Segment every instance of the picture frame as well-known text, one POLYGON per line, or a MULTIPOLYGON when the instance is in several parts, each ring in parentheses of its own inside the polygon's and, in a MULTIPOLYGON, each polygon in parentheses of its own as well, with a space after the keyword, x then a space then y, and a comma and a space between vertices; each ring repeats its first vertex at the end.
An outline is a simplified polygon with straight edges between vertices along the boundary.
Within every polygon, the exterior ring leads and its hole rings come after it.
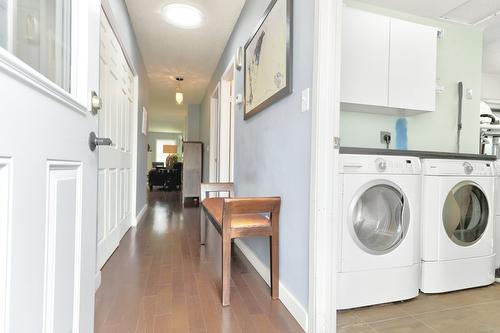
POLYGON ((280 100, 293 92, 292 82, 293 56, 292 49, 293 31, 293 0, 272 0, 255 30, 244 46, 244 119, 246 120, 280 100))

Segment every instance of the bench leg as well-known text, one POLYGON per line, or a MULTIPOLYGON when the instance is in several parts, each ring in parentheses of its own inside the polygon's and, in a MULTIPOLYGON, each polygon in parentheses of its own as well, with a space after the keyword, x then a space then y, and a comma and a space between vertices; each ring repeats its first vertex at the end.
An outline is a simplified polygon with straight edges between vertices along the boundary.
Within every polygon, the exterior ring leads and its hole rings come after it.
POLYGON ((224 235, 223 233, 222 240, 222 306, 226 306, 230 305, 230 291, 231 269, 231 239, 229 235, 224 235))
POLYGON ((200 209, 200 245, 205 245, 206 241, 206 218, 203 209, 200 209))
POLYGON ((276 236, 270 236, 270 244, 271 276, 271 295, 273 299, 279 299, 279 238, 276 236))

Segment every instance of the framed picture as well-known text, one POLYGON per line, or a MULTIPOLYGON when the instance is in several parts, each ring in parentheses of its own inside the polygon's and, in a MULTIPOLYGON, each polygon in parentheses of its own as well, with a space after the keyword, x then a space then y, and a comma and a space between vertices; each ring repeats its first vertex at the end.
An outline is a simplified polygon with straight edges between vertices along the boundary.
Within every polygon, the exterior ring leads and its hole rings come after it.
POLYGON ((245 69, 244 77, 245 85, 244 118, 247 119, 284 97, 292 93, 292 0, 272 0, 257 28, 244 47, 245 69))

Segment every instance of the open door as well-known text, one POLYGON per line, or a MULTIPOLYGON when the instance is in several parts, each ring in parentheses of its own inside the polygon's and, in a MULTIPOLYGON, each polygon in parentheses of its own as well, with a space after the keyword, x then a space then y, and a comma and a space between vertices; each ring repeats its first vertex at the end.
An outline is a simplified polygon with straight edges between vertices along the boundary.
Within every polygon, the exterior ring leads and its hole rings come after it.
POLYGON ((0 89, 2 93, 0 105, 0 332, 93 332, 96 244, 97 169, 98 149, 92 151, 89 147, 89 136, 91 132, 97 133, 97 117, 89 112, 91 91, 98 91, 99 9, 100 5, 98 0, 82 1, 61 0, 55 1, 0 1, 0 89))
POLYGON ((100 270, 119 245, 120 240, 132 224, 131 188, 132 184, 132 125, 136 118, 134 110, 135 86, 134 76, 116 36, 104 12, 101 9, 100 40, 100 93, 103 103, 102 108, 99 113, 99 136, 112 138, 113 145, 99 149, 98 192, 97 270, 100 270))

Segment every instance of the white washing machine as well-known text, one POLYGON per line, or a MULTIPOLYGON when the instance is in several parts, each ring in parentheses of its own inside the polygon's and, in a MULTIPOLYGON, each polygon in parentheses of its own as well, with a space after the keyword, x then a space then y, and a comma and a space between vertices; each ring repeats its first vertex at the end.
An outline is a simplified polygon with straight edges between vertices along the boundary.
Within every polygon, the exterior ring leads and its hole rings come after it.
POLYGON ((341 155, 340 162, 342 191, 341 200, 342 214, 339 233, 339 253, 337 267, 337 302, 339 310, 409 299, 417 296, 419 287, 419 230, 420 232, 419 215, 421 192, 421 165, 419 159, 414 157, 359 155, 341 155))
POLYGON ((495 258, 493 233, 494 229, 494 176, 492 162, 427 159, 422 162, 423 173, 422 224, 422 253, 421 290, 425 293, 439 293, 487 285, 494 282, 495 258))

